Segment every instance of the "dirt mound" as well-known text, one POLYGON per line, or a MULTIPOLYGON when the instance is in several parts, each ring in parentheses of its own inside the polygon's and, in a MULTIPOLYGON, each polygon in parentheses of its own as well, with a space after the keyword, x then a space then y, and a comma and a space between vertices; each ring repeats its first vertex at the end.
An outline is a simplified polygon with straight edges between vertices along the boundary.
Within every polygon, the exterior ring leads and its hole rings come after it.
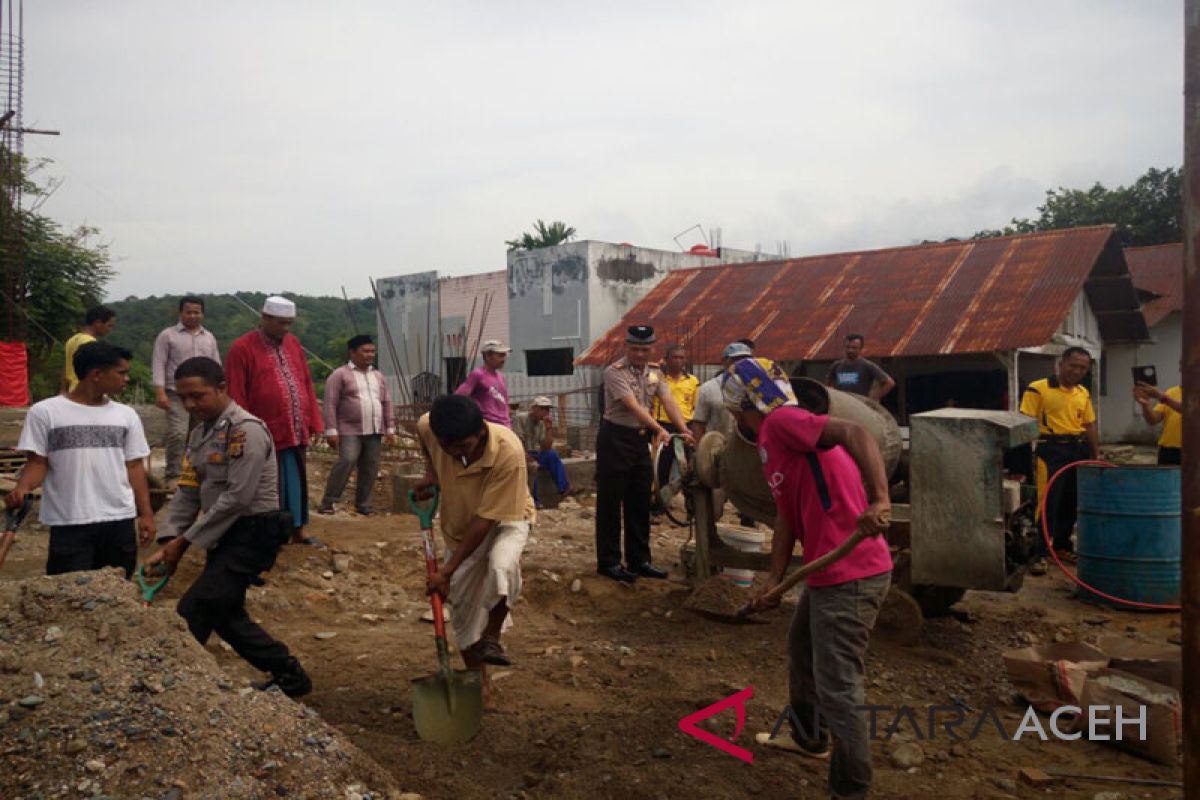
POLYGON ((278 797, 380 798, 399 795, 391 777, 313 711, 277 692, 235 687, 213 657, 193 640, 171 606, 143 608, 118 569, 0 583, 0 683, 0 744, 6 763, 0 774, 0 796, 12 798, 99 796, 169 798, 221 798, 278 797))

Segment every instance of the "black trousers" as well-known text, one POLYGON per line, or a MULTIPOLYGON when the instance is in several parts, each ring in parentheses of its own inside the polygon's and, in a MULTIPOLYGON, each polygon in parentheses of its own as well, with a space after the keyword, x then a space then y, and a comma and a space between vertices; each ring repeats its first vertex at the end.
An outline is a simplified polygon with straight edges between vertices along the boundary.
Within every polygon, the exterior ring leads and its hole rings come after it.
POLYGON ((127 579, 131 576, 136 565, 138 551, 135 518, 123 520, 68 526, 51 526, 46 569, 47 576, 79 571, 88 571, 111 567, 124 568, 127 579))
MULTIPOLYGON (((1077 515, 1077 473, 1074 469, 1058 479, 1045 499, 1047 526, 1056 549, 1072 550, 1072 535, 1077 515)), ((1048 480, 1061 468, 1072 462, 1091 458, 1090 446, 1085 440, 1073 441, 1039 441, 1035 456, 1046 465, 1048 480)), ((1039 540, 1038 554, 1044 554, 1044 543, 1039 540)))
POLYGON ((631 568, 650 563, 650 498, 653 472, 647 438, 638 430, 603 421, 599 431, 596 448, 596 478, 597 494, 595 523, 597 562, 600 569, 621 565, 621 543, 622 519, 624 523, 624 546, 626 562, 631 568))
POLYGON ((233 648, 236 653, 259 670, 277 675, 290 671, 290 653, 287 646, 271 637, 263 628, 252 620, 245 609, 246 592, 253 579, 272 566, 281 543, 264 532, 243 524, 244 517, 221 538, 217 546, 208 553, 204 570, 179 601, 176 611, 185 619, 191 632, 203 646, 214 631, 233 648))
POLYGON ((1182 449, 1180 448, 1159 446, 1158 450, 1157 465, 1168 465, 1181 466, 1182 449))

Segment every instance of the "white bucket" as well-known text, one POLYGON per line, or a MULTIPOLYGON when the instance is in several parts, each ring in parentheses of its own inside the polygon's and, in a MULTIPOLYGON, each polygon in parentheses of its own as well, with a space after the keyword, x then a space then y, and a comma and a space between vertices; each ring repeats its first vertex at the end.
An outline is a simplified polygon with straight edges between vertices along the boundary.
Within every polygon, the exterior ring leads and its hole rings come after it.
MULTIPOLYGON (((744 552, 761 553, 767 537, 764 531, 718 527, 717 532, 722 541, 737 550, 744 552)), ((721 567, 722 575, 732 581, 734 585, 741 587, 751 587, 755 574, 755 570, 738 569, 721 567)))

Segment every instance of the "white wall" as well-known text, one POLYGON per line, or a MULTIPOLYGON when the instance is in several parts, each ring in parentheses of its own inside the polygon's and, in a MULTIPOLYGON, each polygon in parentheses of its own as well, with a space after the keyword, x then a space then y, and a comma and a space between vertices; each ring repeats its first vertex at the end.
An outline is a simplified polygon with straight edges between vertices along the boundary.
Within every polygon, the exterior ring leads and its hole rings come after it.
POLYGON ((1166 317, 1151 329, 1153 343, 1140 345, 1119 345, 1106 348, 1105 380, 1100 400, 1101 411, 1100 430, 1102 440, 1109 442, 1119 441, 1152 443, 1157 440, 1159 430, 1147 425, 1141 417, 1140 409, 1132 398, 1133 381, 1131 371, 1134 366, 1154 365, 1157 370, 1159 386, 1162 390, 1178 384, 1181 379, 1179 367, 1182 355, 1182 313, 1176 312, 1166 317))

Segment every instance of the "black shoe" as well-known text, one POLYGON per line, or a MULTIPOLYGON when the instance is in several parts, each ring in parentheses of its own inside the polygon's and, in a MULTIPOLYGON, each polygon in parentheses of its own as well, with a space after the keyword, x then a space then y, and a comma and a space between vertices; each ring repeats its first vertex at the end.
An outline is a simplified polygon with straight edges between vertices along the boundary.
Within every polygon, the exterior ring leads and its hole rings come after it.
POLYGON ((476 657, 483 662, 490 665, 499 666, 511 666, 511 661, 507 656, 502 645, 498 641, 490 639, 480 639, 478 643, 472 648, 476 657))
POLYGON ((649 563, 634 566, 629 570, 632 574, 643 577, 655 579, 665 579, 669 577, 667 571, 656 568, 649 563))
POLYGON ((273 675, 269 680, 253 684, 254 688, 265 691, 277 686, 286 696, 293 698, 304 696, 312 691, 313 686, 310 678, 297 659, 293 657, 289 661, 289 665, 287 671, 273 675))
POLYGON ((619 565, 605 567, 601 567, 597 569, 598 574, 623 583, 632 584, 636 582, 637 576, 633 573, 626 570, 619 565))
POLYGON ((356 508, 356 513, 362 516, 370 516, 373 512, 371 508, 366 506, 361 506, 356 508))

